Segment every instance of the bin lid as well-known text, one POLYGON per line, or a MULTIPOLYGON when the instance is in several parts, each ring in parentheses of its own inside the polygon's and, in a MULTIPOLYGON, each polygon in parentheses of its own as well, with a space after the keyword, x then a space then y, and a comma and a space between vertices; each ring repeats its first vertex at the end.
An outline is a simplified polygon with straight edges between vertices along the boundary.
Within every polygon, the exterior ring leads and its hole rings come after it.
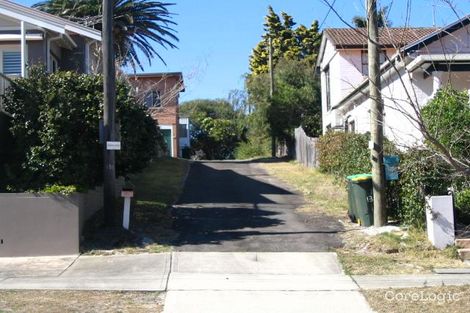
POLYGON ((372 174, 370 173, 364 173, 362 174, 358 174, 347 176, 347 179, 354 182, 357 182, 371 180, 372 178, 372 174))

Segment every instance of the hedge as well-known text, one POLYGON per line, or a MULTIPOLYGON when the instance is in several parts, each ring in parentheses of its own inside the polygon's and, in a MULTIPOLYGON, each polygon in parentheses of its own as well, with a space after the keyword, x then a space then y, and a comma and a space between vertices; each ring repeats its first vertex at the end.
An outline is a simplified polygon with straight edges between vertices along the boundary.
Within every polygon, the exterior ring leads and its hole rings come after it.
MULTIPOLYGON (((393 182, 387 182, 386 198, 389 217, 398 218, 403 224, 420 228, 425 227, 425 197, 429 195, 438 195, 447 194, 449 186, 456 190, 456 210, 460 222, 470 222, 470 201, 469 182, 465 179, 457 179, 451 175, 450 167, 434 154, 425 149, 411 149, 405 152, 397 150, 392 143, 385 141, 385 154, 398 154, 401 160, 399 168, 400 172, 400 180, 393 182)), ((337 177, 339 182, 344 182, 344 178, 349 175, 361 173, 368 173, 371 169, 368 145, 369 135, 339 132, 330 132, 320 137, 318 146, 319 152, 320 171, 332 174, 337 177)))
MULTIPOLYGON (((76 186, 80 189, 90 189, 102 183, 103 148, 99 141, 99 121, 102 115, 103 81, 101 76, 79 74, 72 72, 59 72, 51 74, 46 73, 43 68, 31 68, 29 77, 12 81, 3 98, 4 107, 12 116, 9 129, 14 141, 12 152, 4 166, 8 176, 2 188, 11 191, 40 190, 53 185, 76 186)), ((117 119, 120 123, 121 131, 122 150, 116 154, 117 172, 119 176, 142 170, 157 153, 159 146, 163 144, 163 139, 152 118, 146 113, 146 109, 133 98, 128 87, 123 81, 117 84, 117 119)))

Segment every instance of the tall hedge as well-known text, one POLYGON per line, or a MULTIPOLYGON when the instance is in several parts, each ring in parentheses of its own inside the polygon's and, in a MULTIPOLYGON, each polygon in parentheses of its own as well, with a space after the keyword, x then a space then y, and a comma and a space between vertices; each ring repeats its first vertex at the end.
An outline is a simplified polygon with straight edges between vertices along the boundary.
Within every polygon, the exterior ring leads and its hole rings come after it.
MULTIPOLYGON (((99 121, 102 115, 103 81, 101 76, 79 74, 72 72, 59 72, 49 75, 41 68, 32 68, 28 78, 13 81, 3 97, 5 108, 12 116, 10 130, 14 140, 14 155, 7 163, 9 175, 6 189, 18 191, 43 189, 47 185, 73 185, 86 190, 102 183, 103 148, 99 141, 99 121)), ((154 122, 142 106, 131 96, 129 87, 120 81, 117 87, 117 118, 121 125, 122 143, 122 151, 117 152, 117 169, 119 175, 142 170, 155 155, 162 138, 154 122)))
MULTIPOLYGON (((423 148, 410 149, 406 151, 398 151, 390 141, 384 141, 385 154, 398 154, 400 158, 399 172, 400 171, 399 181, 387 182, 386 187, 386 199, 388 215, 394 218, 398 218, 403 224, 420 228, 425 227, 426 196, 430 196, 447 194, 448 187, 453 187, 456 192, 456 211, 459 222, 470 223, 470 194, 469 190, 470 182, 468 178, 456 177, 452 175, 452 169, 444 161, 428 150, 423 148)), ((346 176, 359 173, 367 173, 371 171, 370 159, 368 145, 369 135, 339 132, 330 132, 320 137, 318 146, 320 167, 320 171, 332 174, 342 182, 346 176)))
POLYGON ((344 178, 350 175, 362 173, 369 173, 371 169, 369 152, 368 147, 369 136, 366 134, 360 134, 340 132, 329 132, 319 138, 318 145, 320 171, 332 174, 340 178, 344 178))

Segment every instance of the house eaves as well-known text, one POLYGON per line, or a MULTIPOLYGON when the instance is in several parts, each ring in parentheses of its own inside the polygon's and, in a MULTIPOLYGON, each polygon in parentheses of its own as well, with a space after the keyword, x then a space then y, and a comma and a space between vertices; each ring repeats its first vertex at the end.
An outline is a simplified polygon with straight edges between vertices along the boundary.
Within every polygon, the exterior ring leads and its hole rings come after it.
POLYGON ((30 24, 62 34, 75 33, 97 41, 101 41, 101 32, 97 30, 93 29, 54 15, 8 1, 0 1, 0 15, 4 15, 19 21, 23 21, 30 24))
MULTIPOLYGON (((393 56, 380 67, 381 80, 386 80, 383 76, 386 71, 390 70, 395 66, 398 71, 402 66, 406 66, 407 70, 415 61, 411 61, 407 66, 402 62, 396 62, 402 60, 401 55, 407 55, 431 43, 444 37, 469 24, 470 24, 470 15, 468 15, 463 18, 436 31, 428 35, 423 37, 416 41, 400 49, 400 51, 393 56), (399 63, 398 66, 393 63, 399 63)), ((349 101, 353 100, 361 95, 365 95, 368 91, 369 80, 367 77, 361 84, 334 106, 331 109, 338 109, 349 101)), ((448 54, 446 59, 441 57, 444 55, 436 55, 436 61, 440 58, 441 62, 447 61, 448 62, 456 60, 458 54, 455 54, 453 60, 448 54)), ((415 60, 419 63, 425 60, 426 55, 420 55, 415 60)), ((460 58, 466 58, 469 54, 463 54, 460 58)), ((430 57, 428 63, 432 59, 432 55, 427 55, 427 57, 430 57)), ((470 60, 459 60, 462 61, 470 61, 470 60)), ((394 73, 388 72, 392 74, 394 73)))

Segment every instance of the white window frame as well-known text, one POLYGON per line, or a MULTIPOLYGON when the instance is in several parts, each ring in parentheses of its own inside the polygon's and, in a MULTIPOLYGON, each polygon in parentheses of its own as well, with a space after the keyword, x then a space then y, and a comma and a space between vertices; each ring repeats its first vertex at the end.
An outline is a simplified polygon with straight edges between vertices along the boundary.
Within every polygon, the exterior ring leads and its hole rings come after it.
POLYGON ((172 157, 176 157, 173 152, 174 150, 173 144, 174 146, 173 140, 174 136, 173 127, 172 125, 159 125, 159 128, 162 130, 170 130, 170 134, 171 138, 170 142, 171 146, 169 150, 171 158, 172 157))
MULTIPOLYGON (((3 56, 4 52, 17 52, 21 53, 21 49, 20 45, 4 45, 0 46, 0 72, 2 73, 4 72, 3 65, 3 56)), ((6 75, 9 77, 13 77, 11 78, 17 77, 21 77, 21 73, 17 74, 19 75, 6 75)))

